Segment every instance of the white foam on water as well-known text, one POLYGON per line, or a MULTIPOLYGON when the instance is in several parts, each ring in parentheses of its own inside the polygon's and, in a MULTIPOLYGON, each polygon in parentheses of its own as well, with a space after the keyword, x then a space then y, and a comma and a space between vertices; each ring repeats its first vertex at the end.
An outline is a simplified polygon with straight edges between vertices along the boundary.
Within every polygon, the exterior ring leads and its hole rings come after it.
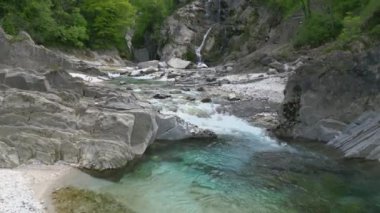
POLYGON ((176 112, 170 111, 166 109, 162 110, 162 113, 167 114, 172 114, 177 116, 192 124, 196 125, 201 128, 208 129, 213 131, 219 135, 233 135, 247 137, 255 137, 260 139, 260 141, 271 146, 277 147, 281 147, 284 145, 279 143, 275 140, 269 137, 263 129, 258 127, 253 126, 246 121, 233 115, 219 113, 216 109, 221 105, 209 103, 200 103, 198 104, 185 104, 178 106, 178 110, 176 112))
POLYGON ((122 74, 118 73, 114 73, 108 72, 107 74, 110 79, 121 77, 119 76, 122 74))
POLYGON ((103 79, 100 77, 91 76, 79 73, 69 73, 72 77, 77 78, 79 78, 89 83, 99 83, 104 81, 106 79, 103 79))

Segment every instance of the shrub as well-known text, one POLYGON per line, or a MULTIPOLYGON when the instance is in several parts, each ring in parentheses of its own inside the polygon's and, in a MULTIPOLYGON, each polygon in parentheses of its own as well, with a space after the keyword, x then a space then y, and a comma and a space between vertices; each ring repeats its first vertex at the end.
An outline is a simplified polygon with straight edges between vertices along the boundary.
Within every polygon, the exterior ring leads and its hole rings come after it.
POLYGON ((326 42, 334 40, 340 33, 342 29, 342 24, 331 16, 319 14, 313 14, 309 19, 305 20, 305 22, 300 28, 294 42, 294 46, 297 48, 305 46, 314 47, 318 47, 326 42))
POLYGON ((377 25, 371 30, 369 34, 373 39, 380 40, 380 24, 377 25))
POLYGON ((361 33, 361 27, 362 21, 360 16, 353 16, 351 13, 345 17, 343 21, 343 26, 344 26, 342 31, 338 38, 339 43, 340 43, 343 45, 348 43, 360 37, 361 33))

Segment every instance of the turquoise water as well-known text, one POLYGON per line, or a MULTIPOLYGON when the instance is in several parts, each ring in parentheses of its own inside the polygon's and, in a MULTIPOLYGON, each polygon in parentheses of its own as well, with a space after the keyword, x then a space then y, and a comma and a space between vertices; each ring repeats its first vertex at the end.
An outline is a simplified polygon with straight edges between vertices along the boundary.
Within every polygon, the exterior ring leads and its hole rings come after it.
MULTIPOLYGON (((376 162, 353 160, 344 160, 341 155, 323 144, 308 142, 293 142, 288 144, 267 136, 262 129, 251 126, 246 122, 233 116, 218 114, 215 105, 211 104, 180 102, 182 97, 175 97, 171 100, 150 100, 153 104, 162 107, 162 112, 177 115, 187 121, 204 128, 210 129, 217 133, 220 138, 213 140, 194 140, 171 142, 157 142, 153 144, 132 171, 126 172, 118 182, 102 184, 92 188, 100 192, 112 196, 138 213, 262 213, 293 212, 306 213, 310 212, 323 213, 380 212, 380 164, 376 162), (172 111, 173 104, 177 110, 172 111)), ((143 80, 138 81, 143 84, 147 83, 143 80)))
POLYGON ((248 134, 239 135, 225 135, 214 141, 200 141, 160 142, 151 147, 144 159, 136 166, 132 172, 126 173, 119 182, 102 187, 98 190, 112 195, 118 200, 137 212, 145 213, 160 212, 206 212, 222 213, 233 212, 249 213, 254 212, 380 212, 380 171, 377 164, 373 162, 342 161, 340 157, 317 144, 301 145, 289 145, 279 144, 260 135, 248 134))

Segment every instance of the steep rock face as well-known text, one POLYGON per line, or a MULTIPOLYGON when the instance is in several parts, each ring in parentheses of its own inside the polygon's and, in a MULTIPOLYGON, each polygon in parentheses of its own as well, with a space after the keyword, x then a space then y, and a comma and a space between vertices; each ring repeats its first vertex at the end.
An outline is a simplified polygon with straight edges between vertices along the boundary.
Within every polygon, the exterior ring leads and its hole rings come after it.
POLYGON ((179 9, 171 16, 166 20, 161 31, 162 42, 164 45, 160 48, 159 53, 161 59, 168 60, 172 58, 179 58, 186 59, 188 58, 187 54, 195 54, 196 40, 196 36, 206 32, 211 23, 207 20, 206 15, 206 5, 207 1, 197 0, 190 3, 179 9))
POLYGON ((298 137, 322 141, 326 142, 332 140, 340 134, 352 122, 367 111, 372 111, 379 112, 380 106, 380 47, 378 46, 360 54, 353 54, 349 52, 338 51, 318 59, 309 61, 304 65, 297 69, 293 76, 289 80, 285 94, 285 100, 280 113, 282 117, 281 124, 276 131, 279 135, 286 137, 298 137))
POLYGON ((205 42, 202 52, 204 62, 211 64, 235 62, 234 70, 238 72, 265 72, 269 65, 273 60, 268 62, 268 58, 275 56, 279 58, 286 49, 291 39, 295 34, 299 25, 302 20, 302 12, 296 13, 293 16, 283 19, 280 12, 273 8, 268 8, 262 1, 234 0, 197 0, 179 9, 171 16, 166 20, 161 31, 162 44, 158 53, 164 61, 174 57, 180 58, 192 61, 196 61, 195 49, 201 44, 205 34, 210 28, 212 28, 205 42))

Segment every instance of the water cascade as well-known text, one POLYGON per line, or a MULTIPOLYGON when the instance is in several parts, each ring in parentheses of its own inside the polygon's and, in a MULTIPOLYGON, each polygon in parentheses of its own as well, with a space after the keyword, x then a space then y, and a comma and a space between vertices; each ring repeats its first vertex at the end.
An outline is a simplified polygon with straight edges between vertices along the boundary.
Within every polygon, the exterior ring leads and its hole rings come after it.
POLYGON ((211 31, 213 27, 210 27, 207 31, 203 37, 203 40, 200 46, 197 48, 196 49, 195 54, 196 52, 197 60, 197 68, 207 68, 208 66, 203 62, 202 57, 202 53, 201 53, 202 51, 209 34, 211 31))

